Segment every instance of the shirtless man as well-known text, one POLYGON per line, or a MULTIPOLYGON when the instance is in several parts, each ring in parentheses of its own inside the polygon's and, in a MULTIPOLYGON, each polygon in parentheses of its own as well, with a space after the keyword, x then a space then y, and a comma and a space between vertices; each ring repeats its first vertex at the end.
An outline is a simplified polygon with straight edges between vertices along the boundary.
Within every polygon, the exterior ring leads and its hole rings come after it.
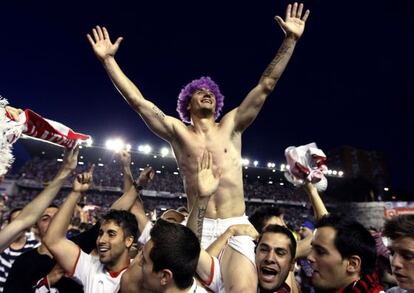
MULTIPOLYGON (((288 63, 298 40, 303 33, 306 21, 309 15, 309 9, 303 14, 303 4, 295 3, 287 7, 285 20, 276 15, 276 20, 284 32, 285 37, 276 55, 261 77, 258 83, 247 95, 239 106, 229 112, 219 122, 215 122, 223 105, 223 98, 216 84, 209 78, 203 78, 194 81, 185 87, 179 96, 178 107, 180 115, 184 122, 165 114, 150 101, 145 98, 136 86, 122 71, 114 57, 122 40, 121 36, 112 44, 107 30, 98 26, 92 30, 92 35, 87 36, 96 56, 102 63, 113 83, 128 103, 141 117, 152 131, 171 145, 184 180, 185 191, 188 196, 188 206, 192 207, 195 199, 197 178, 197 160, 205 149, 213 155, 215 168, 220 171, 220 182, 217 191, 208 204, 205 214, 203 237, 210 233, 210 238, 201 240, 204 248, 223 232, 229 225, 248 222, 244 214, 245 210, 242 175, 241 154, 241 137, 243 132, 255 119, 269 94, 272 92, 288 63), (218 219, 224 225, 217 230, 214 221, 218 219), (185 122, 191 123, 187 126, 185 122)), ((250 270, 255 271, 254 266, 250 270)))

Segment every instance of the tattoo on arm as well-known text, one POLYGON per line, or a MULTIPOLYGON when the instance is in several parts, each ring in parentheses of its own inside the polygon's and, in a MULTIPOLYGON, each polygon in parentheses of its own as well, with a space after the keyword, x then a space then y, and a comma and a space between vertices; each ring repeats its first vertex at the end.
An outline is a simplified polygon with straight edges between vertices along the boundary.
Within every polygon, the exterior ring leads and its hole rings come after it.
POLYGON ((197 236, 199 240, 201 240, 203 227, 203 222, 206 211, 206 208, 202 207, 200 207, 198 208, 197 217, 197 236))
POLYGON ((272 61, 268 66, 262 75, 261 79, 269 77, 270 78, 274 78, 272 79, 278 80, 292 54, 293 50, 293 48, 290 44, 286 44, 284 41, 279 49, 275 57, 272 61), (275 67, 279 64, 284 62, 285 63, 282 68, 282 70, 279 70, 275 71, 275 67))
POLYGON ((165 119, 165 115, 158 107, 154 106, 153 105, 152 109, 155 115, 156 116, 160 119, 163 120, 165 119))

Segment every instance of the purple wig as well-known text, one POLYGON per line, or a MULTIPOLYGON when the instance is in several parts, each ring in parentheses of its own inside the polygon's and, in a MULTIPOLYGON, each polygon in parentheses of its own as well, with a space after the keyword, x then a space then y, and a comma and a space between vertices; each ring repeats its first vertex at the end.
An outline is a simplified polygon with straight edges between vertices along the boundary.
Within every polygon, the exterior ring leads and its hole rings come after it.
POLYGON ((215 118, 216 120, 219 116, 224 104, 224 96, 220 92, 218 85, 209 77, 202 77, 199 79, 194 80, 185 86, 181 91, 178 98, 177 105, 176 109, 182 121, 186 123, 191 123, 191 119, 189 111, 187 109, 188 103, 190 102, 192 94, 197 90, 203 88, 207 88, 214 94, 216 101, 215 118))

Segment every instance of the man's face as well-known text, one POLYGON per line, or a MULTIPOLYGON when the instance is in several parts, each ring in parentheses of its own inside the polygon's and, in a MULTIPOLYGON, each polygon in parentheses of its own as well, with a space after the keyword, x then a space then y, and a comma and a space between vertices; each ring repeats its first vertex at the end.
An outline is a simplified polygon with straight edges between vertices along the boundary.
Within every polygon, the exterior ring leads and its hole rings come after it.
POLYGON ((393 273, 395 276, 399 287, 406 290, 414 290, 414 238, 410 237, 401 237, 391 241, 389 247, 391 254, 390 259, 393 273))
POLYGON ((150 257, 150 253, 154 245, 151 239, 144 246, 140 255, 139 264, 142 270, 142 287, 149 290, 156 292, 160 291, 162 287, 161 284, 162 281, 160 272, 153 272, 153 263, 150 257))
POLYGON ((293 257, 291 254, 289 246, 291 242, 287 235, 280 233, 267 232, 263 234, 261 239, 256 248, 256 257, 255 255, 259 286, 265 290, 276 290, 284 283, 290 271, 293 267, 293 257))
POLYGON ((347 262, 340 254, 335 245, 336 230, 331 227, 322 227, 315 230, 312 242, 312 249, 308 258, 314 271, 312 275, 312 282, 315 288, 323 290, 333 290, 343 288, 350 284, 352 280, 347 274, 347 262))
POLYGON ((133 240, 132 237, 125 237, 123 229, 113 221, 109 220, 104 222, 101 226, 98 237, 96 241, 98 252, 99 258, 102 264, 109 266, 115 266, 120 260, 123 254, 128 254, 128 249, 132 244, 133 240))
POLYGON ((49 207, 44 211, 42 215, 36 223, 39 233, 39 235, 42 239, 45 236, 50 223, 53 218, 58 211, 58 208, 54 207, 49 207))
POLYGON ((192 94, 192 97, 189 103, 187 108, 190 112, 194 112, 198 109, 206 111, 210 111, 213 113, 215 112, 216 104, 216 98, 215 96, 209 89, 205 88, 195 90, 192 94))

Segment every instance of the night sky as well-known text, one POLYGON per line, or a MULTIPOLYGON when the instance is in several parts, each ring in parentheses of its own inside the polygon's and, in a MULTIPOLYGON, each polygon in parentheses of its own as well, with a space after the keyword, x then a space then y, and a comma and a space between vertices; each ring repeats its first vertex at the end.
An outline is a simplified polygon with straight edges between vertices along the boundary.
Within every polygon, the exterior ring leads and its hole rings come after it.
MULTIPOLYGON (((154 102, 167 114, 177 116, 175 109, 177 96, 182 86, 193 79, 209 74, 219 85, 225 97, 225 113, 237 106, 259 79, 262 73, 275 54, 283 38, 283 34, 273 17, 277 14, 284 17, 287 1, 254 0, 236 1, 86 1, 80 2, 66 1, 42 2, 3 1, 0 5, 0 94, 8 99, 12 105, 33 110, 48 118, 62 122, 79 132, 90 134, 97 143, 103 144, 108 137, 120 136, 135 146, 144 142, 159 147, 167 144, 150 132, 114 88, 86 39, 86 35, 95 24, 107 26, 113 41, 119 36, 125 37, 116 57, 122 69, 138 86, 146 98, 154 102)), ((325 151, 345 144, 363 149, 383 151, 389 160, 394 189, 413 192, 414 182, 410 173, 413 163, 413 143, 412 86, 414 82, 413 51, 413 1, 304 1, 311 12, 305 31, 284 74, 257 119, 244 134, 243 157, 258 159, 263 166, 268 161, 282 162, 284 149, 291 145, 301 145, 314 141, 325 151)), ((22 156, 17 143, 17 157, 22 156)))

